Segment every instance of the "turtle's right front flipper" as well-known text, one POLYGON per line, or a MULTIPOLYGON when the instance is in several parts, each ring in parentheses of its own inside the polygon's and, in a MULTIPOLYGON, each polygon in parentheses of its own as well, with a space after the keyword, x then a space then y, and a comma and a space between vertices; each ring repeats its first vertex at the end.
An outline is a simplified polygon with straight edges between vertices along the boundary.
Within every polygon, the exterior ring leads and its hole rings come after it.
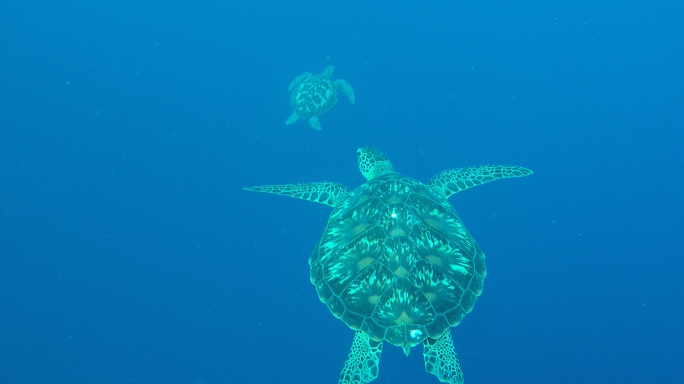
POLYGON ((338 79, 333 82, 333 84, 340 88, 342 92, 346 95, 350 103, 353 104, 355 103, 355 96, 354 92, 352 88, 346 81, 341 79, 338 79))
POLYGON ((315 182, 313 183, 290 184, 280 185, 275 185, 259 186, 244 188, 245 190, 283 195, 323 204, 335 207, 339 201, 349 193, 348 189, 342 184, 331 182, 315 182))
POLYGON ((378 367, 383 345, 382 342, 377 342, 373 340, 363 331, 357 331, 353 343, 351 351, 342 371, 340 375, 340 379, 338 384, 367 384, 376 378, 379 371, 378 367))
POLYGON ((451 169, 441 172, 430 179, 428 186, 434 190, 439 192, 446 198, 456 193, 472 187, 500 179, 518 177, 524 177, 533 173, 531 170, 517 166, 504 166, 484 165, 474 167, 451 169))

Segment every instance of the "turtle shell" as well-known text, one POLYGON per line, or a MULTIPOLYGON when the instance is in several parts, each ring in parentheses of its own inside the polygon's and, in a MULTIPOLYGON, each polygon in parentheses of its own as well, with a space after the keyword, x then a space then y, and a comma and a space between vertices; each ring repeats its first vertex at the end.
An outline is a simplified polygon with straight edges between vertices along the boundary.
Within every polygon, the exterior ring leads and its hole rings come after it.
POLYGON ((336 206, 310 259, 311 281, 315 286, 321 301, 325 303, 333 314, 355 330, 361 330, 377 341, 385 340, 397 346, 415 346, 427 337, 437 338, 451 326, 456 326, 473 307, 477 298, 481 293, 486 272, 484 255, 446 199, 421 183, 396 173, 391 173, 376 178, 357 188, 336 206))
POLYGON ((322 75, 308 77, 292 89, 291 100, 291 106, 300 118, 310 118, 321 114, 327 111, 334 106, 337 100, 337 96, 335 86, 331 81, 322 75))

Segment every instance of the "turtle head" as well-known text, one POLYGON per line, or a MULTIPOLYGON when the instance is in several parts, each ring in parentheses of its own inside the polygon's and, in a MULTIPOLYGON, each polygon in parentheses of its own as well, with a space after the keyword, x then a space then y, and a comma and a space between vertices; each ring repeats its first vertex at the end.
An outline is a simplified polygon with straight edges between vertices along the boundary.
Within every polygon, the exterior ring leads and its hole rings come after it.
POLYGON ((395 172, 391 163, 387 156, 378 149, 372 146, 370 147, 362 147, 357 150, 357 155, 359 168, 364 177, 369 181, 374 179, 379 176, 386 174, 395 172))

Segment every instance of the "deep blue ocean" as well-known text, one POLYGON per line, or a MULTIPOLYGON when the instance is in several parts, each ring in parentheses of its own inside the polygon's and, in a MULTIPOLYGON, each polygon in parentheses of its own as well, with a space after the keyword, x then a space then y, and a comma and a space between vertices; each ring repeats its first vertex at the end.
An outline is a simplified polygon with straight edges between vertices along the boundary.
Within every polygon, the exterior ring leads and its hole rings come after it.
MULTIPOLYGON (((157 1, 65 1, 25 0, 3 4, 0 19, 0 383, 137 384, 336 383, 355 334, 322 304, 309 280, 308 260, 332 208, 295 199, 243 191, 246 186, 333 180, 354 189, 365 181, 356 164, 356 148, 373 144, 389 156, 398 172, 424 182, 442 170, 485 164, 519 165, 532 169, 535 175, 488 184, 451 196, 450 201, 486 255, 488 275, 475 309, 451 331, 467 384, 684 383, 684 71, 684 2, 671 0, 481 1, 157 1), (303 72, 319 73, 334 64, 333 78, 347 80, 357 95, 353 105, 340 93, 336 106, 319 117, 323 130, 315 132, 305 121, 284 125, 291 112, 288 84, 303 72)), ((385 344, 377 384, 440 383, 424 371, 421 347, 414 348, 407 359, 400 348, 385 344)))

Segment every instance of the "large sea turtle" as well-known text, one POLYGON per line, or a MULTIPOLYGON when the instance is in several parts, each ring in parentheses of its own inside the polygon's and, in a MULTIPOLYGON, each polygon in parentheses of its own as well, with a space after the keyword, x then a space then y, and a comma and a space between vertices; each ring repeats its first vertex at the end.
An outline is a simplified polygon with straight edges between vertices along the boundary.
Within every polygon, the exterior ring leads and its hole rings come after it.
POLYGON ((316 130, 320 130, 321 126, 317 116, 322 114, 334 106, 337 100, 337 96, 336 87, 339 87, 353 105, 355 101, 354 93, 351 87, 346 81, 339 79, 332 81, 330 79, 334 69, 334 66, 327 66, 322 74, 316 75, 307 72, 294 79, 288 88, 288 91, 292 91, 291 98, 291 106, 294 110, 290 117, 286 120, 286 125, 291 125, 300 118, 308 118, 310 126, 316 130))
POLYGON ((517 166, 482 166, 447 170, 436 175, 426 185, 395 172, 390 160, 379 150, 373 147, 364 147, 357 151, 359 168, 367 182, 351 192, 339 183, 324 182, 250 187, 246 190, 290 196, 335 207, 310 259, 310 278, 320 298, 334 315, 356 332, 351 351, 340 376, 339 384, 366 384, 377 377, 379 361, 384 341, 403 348, 406 356, 412 346, 422 343, 426 371, 435 375, 444 383, 463 383, 463 376, 452 342, 450 327, 456 326, 473 307, 477 298, 481 293, 486 272, 484 254, 466 229, 447 199, 452 194, 498 179, 531 175, 533 171, 517 166))

